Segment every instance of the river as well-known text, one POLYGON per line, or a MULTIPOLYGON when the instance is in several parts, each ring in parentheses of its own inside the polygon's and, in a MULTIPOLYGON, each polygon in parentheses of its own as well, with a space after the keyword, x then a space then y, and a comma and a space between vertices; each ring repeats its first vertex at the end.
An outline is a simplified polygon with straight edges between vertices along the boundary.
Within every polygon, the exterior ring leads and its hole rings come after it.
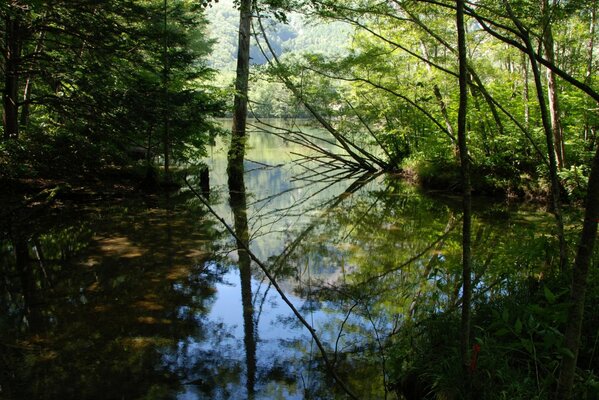
MULTIPOLYGON (((345 392, 336 384, 307 328, 300 322, 260 268, 187 187, 168 197, 138 197, 74 205, 6 225, 0 245, 3 280, 0 284, 0 398, 31 399, 264 399, 345 398, 345 392)), ((301 159, 307 150, 268 133, 252 131, 248 145, 243 189, 230 194, 226 172, 226 142, 210 148, 204 161, 210 169, 210 204, 261 260, 289 300, 315 332, 327 352, 330 366, 359 398, 396 398, 392 385, 397 379, 395 373, 408 355, 389 343, 397 336, 409 341, 410 328, 459 307, 460 272, 460 199, 450 195, 426 193, 394 176, 356 174, 329 168, 324 176, 315 162, 301 159)), ((540 275, 555 255, 551 215, 527 206, 480 199, 476 203, 473 238, 475 298, 492 299, 508 294, 518 282, 540 275)), ((454 328, 442 328, 448 342, 455 341, 454 328)))

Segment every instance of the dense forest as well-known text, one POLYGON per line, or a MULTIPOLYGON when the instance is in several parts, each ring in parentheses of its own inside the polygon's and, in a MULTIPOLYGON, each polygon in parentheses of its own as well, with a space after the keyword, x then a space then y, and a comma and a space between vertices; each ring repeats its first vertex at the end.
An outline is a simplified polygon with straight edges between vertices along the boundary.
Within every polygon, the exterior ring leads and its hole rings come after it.
MULTIPOLYGON (((599 108, 597 0, 448 1, 444 0, 239 0, 235 1, 153 0, 10 0, 0 5, 3 134, 0 140, 1 233, 0 260, 0 354, 0 398, 25 398, 25 386, 39 374, 34 360, 48 361, 59 351, 35 353, 46 345, 34 325, 56 327, 55 309, 34 316, 30 292, 56 294, 48 283, 59 278, 69 282, 78 274, 63 251, 52 270, 40 255, 40 234, 18 234, 20 229, 44 230, 35 218, 45 215, 49 226, 60 226, 60 214, 77 214, 77 204, 113 203, 117 199, 139 196, 152 209, 162 196, 183 195, 181 221, 169 227, 165 241, 199 223, 187 214, 201 211, 201 219, 223 224, 234 241, 241 282, 247 398, 253 398, 257 384, 254 315, 262 313, 252 300, 252 276, 258 276, 278 293, 308 334, 320 358, 314 363, 335 389, 310 392, 302 374, 305 398, 497 399, 599 399, 599 321, 594 305, 599 299, 597 228, 599 221, 599 108), (249 246, 271 215, 249 225, 247 210, 260 201, 245 193, 255 170, 275 166, 247 159, 248 143, 257 132, 283 140, 280 150, 291 146, 304 170, 302 180, 332 187, 348 177, 362 177, 321 207, 323 218, 312 223, 275 258, 249 246), (279 285, 279 277, 301 276, 302 246, 330 262, 357 234, 367 237, 350 270, 339 260, 339 283, 322 286, 307 296, 305 286, 279 285), (326 343, 303 309, 294 305, 290 294, 322 304, 352 300, 337 336, 326 343), (515 239, 517 231, 494 232, 510 218, 507 212, 480 203, 529 204, 550 218, 535 217, 540 232, 526 231, 525 239, 515 239), (347 207, 341 202, 381 175, 390 182, 370 207, 358 201, 347 207), (344 326, 348 337, 363 329, 349 319, 352 311, 373 326, 368 344, 339 350, 344 326), (226 172, 231 222, 220 214, 208 180, 226 172), (321 229, 322 242, 347 226, 352 227, 337 248, 300 241, 321 229), (226 170, 205 164, 216 141, 229 143, 226 170), (400 181, 443 200, 418 200, 394 196, 400 181), (424 251, 402 244, 408 224, 426 243, 424 251), (420 227, 410 216, 446 218, 420 227), (379 367, 381 376, 358 382, 357 374, 368 375, 379 367), (394 321, 375 318, 376 312, 394 314, 394 321), (284 262, 297 262, 298 269, 285 272, 284 262), (454 214, 436 208, 450 202, 454 214), (423 283, 411 282, 411 267, 423 283), (232 118, 232 128, 219 118, 232 118)), ((210 307, 197 299, 212 295, 219 278, 194 265, 200 271, 170 289, 159 286, 163 296, 190 296, 177 315, 210 307)), ((165 250, 154 258, 165 264, 185 257, 165 250)), ((170 316, 186 330, 203 318, 170 316)), ((223 367, 211 375, 235 381, 234 368, 223 367)), ((169 380, 141 367, 146 362, 139 358, 137 367, 153 381, 169 380)), ((130 398, 170 398, 165 392, 146 392, 130 398)), ((75 286, 73 300, 93 291, 75 286)), ((201 243, 222 241, 205 222, 213 238, 201 243)), ((96 234, 75 234, 99 243, 96 234)), ((80 398, 102 398, 98 393, 87 393, 80 398)), ((127 207, 118 217, 127 220, 127 207)))

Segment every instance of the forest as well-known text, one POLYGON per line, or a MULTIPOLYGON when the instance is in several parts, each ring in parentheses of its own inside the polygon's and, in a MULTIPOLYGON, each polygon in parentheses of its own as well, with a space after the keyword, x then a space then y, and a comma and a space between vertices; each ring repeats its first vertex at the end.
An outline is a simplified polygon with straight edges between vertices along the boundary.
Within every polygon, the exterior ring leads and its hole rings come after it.
POLYGON ((597 0, 48 0, 9 0, 0 4, 2 116, 0 147, 0 399, 200 399, 204 398, 293 399, 599 399, 599 318, 594 306, 599 300, 599 251, 596 246, 599 220, 599 106, 597 0))

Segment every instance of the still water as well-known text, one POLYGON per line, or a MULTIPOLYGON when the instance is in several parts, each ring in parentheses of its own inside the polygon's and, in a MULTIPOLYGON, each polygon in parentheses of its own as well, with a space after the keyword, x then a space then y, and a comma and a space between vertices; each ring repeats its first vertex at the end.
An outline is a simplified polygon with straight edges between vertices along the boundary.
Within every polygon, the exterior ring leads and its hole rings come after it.
MULTIPOLYGON (((81 204, 74 202, 46 209, 41 215, 27 215, 3 221, 0 248, 0 399, 327 399, 347 397, 331 376, 309 331, 302 325, 265 275, 190 190, 183 188, 179 193, 166 197, 101 198, 81 204)), ((226 143, 210 148, 205 162, 210 168, 210 204, 267 267, 293 305, 315 331, 326 350, 331 366, 359 398, 396 398, 392 385, 399 356, 387 346, 401 330, 432 314, 454 309, 459 305, 460 269, 460 203, 453 197, 421 193, 417 188, 394 177, 365 175, 334 170, 318 170, 318 164, 301 158, 306 149, 265 132, 252 132, 248 145, 243 190, 229 191, 226 172, 226 143)), ((507 291, 514 280, 541 273, 554 255, 550 229, 552 220, 546 213, 482 200, 476 211, 474 244, 475 296, 490 299, 507 291)))

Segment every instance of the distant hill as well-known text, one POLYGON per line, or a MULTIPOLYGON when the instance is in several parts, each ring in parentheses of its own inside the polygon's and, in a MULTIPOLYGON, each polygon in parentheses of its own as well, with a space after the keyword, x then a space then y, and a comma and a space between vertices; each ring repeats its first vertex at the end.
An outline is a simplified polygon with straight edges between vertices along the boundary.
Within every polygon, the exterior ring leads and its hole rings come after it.
MULTIPOLYGON (((278 55, 283 55, 289 53, 318 53, 328 55, 345 53, 347 46, 350 42, 352 30, 349 26, 340 22, 325 23, 321 21, 317 23, 311 22, 304 16, 295 13, 288 16, 289 24, 284 24, 272 21, 267 21, 268 38, 278 55)), ((235 70, 238 34, 239 11, 234 8, 233 0, 220 0, 207 10, 207 17, 210 22, 209 34, 216 42, 213 53, 209 61, 210 66, 223 72, 235 70)), ((258 47, 254 44, 251 50, 252 63, 260 65, 267 62, 258 47)))

